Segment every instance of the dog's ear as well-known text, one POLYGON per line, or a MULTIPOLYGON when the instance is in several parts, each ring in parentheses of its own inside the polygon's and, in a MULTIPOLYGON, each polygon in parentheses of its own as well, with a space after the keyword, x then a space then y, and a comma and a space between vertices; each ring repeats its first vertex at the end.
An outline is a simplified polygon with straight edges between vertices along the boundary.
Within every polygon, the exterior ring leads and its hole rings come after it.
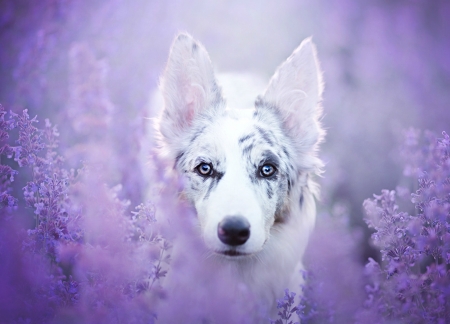
POLYGON ((275 110, 276 114, 280 117, 286 130, 294 141, 300 154, 314 155, 318 144, 323 137, 325 131, 321 128, 320 119, 322 113, 321 104, 321 100, 323 89, 322 75, 316 53, 316 49, 310 38, 306 38, 292 54, 277 70, 273 76, 263 97, 258 99, 256 103, 257 109, 262 108, 275 110))
POLYGON ((211 62, 207 52, 201 44, 197 42, 188 34, 182 33, 174 40, 164 74, 161 81, 161 89, 164 100, 164 110, 160 120, 160 132, 169 143, 173 143, 179 140, 179 136, 183 133, 187 131, 192 124, 193 120, 206 112, 221 108, 223 104, 220 88, 217 86, 211 62))

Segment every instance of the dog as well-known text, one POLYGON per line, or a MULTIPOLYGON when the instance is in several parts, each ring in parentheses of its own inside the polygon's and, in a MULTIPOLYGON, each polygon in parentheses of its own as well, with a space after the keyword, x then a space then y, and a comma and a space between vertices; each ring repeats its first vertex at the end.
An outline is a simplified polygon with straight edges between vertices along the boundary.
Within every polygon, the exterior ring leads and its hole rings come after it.
MULTIPOLYGON (((197 261, 207 265, 217 274, 216 280, 226 280, 233 299, 237 291, 242 288, 268 309, 268 314, 273 316, 277 298, 281 298, 286 287, 297 292, 301 283, 302 257, 315 222, 318 187, 312 177, 322 174, 323 164, 318 155, 318 147, 324 137, 325 131, 321 125, 323 81, 315 47, 311 39, 305 39, 286 61, 277 69, 264 93, 255 99, 254 106, 247 109, 235 109, 227 105, 227 100, 217 82, 209 56, 203 45, 186 33, 181 33, 174 39, 160 86, 165 105, 157 121, 157 130, 161 155, 184 181, 182 196, 195 210, 198 234, 207 253, 197 261)), ((196 285, 202 278, 190 278, 196 285)))

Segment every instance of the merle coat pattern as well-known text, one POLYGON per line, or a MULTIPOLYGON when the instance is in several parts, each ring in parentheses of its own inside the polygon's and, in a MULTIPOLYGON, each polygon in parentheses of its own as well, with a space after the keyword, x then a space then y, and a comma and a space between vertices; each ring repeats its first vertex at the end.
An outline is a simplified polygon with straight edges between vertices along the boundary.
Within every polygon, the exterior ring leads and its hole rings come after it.
POLYGON ((173 43, 166 68, 161 83, 161 89, 164 100, 164 109, 157 123, 161 150, 161 154, 185 181, 183 196, 195 207, 201 236, 208 253, 203 261, 218 264, 234 276, 237 282, 245 284, 258 298, 272 304, 281 297, 285 288, 297 290, 300 282, 301 259, 315 221, 315 197, 318 189, 311 178, 322 171, 322 163, 317 156, 317 148, 325 133, 320 124, 323 85, 315 48, 310 38, 306 39, 278 69, 272 78, 264 94, 255 99, 254 107, 246 109, 236 109, 229 107, 216 81, 209 57, 203 46, 187 34, 180 34, 173 43))

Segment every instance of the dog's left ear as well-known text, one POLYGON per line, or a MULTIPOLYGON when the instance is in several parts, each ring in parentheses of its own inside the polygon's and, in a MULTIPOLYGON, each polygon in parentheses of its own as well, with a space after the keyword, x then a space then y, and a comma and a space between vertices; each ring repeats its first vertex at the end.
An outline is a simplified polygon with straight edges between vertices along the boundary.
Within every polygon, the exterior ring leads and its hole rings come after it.
MULTIPOLYGON (((256 103, 257 109, 266 108, 275 110, 276 114, 281 118, 285 129, 294 142, 298 151, 302 155, 315 156, 318 144, 322 139, 324 135, 324 131, 320 124, 320 119, 322 112, 321 103, 323 88, 322 75, 316 53, 316 49, 310 38, 306 38, 292 54, 277 70, 272 78, 266 91, 263 97, 258 99, 256 103)), ((316 169, 320 169, 320 165, 312 165, 304 167, 316 169)), ((320 164, 318 159, 314 162, 320 164)), ((311 159, 311 164, 315 164, 311 159)))
POLYGON ((220 88, 217 86, 211 62, 207 52, 201 44, 196 41, 188 34, 182 33, 177 36, 172 45, 165 71, 161 81, 161 89, 164 100, 164 110, 160 120, 159 130, 167 143, 171 145, 178 143, 181 135, 185 133, 192 126, 193 120, 208 112, 212 112, 223 107, 223 100, 221 94, 220 88))

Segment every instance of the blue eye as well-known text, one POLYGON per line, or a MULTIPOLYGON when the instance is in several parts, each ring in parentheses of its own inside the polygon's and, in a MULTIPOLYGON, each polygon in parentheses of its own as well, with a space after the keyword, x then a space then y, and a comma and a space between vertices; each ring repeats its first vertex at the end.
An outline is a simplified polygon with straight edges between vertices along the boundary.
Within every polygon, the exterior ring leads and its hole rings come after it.
POLYGON ((273 165, 269 164, 265 164, 261 167, 260 168, 260 175, 263 177, 270 177, 275 174, 276 170, 277 170, 273 165))
POLYGON ((197 172, 201 175, 204 176, 208 176, 212 174, 213 169, 211 165, 212 164, 204 163, 200 163, 196 168, 197 172))

